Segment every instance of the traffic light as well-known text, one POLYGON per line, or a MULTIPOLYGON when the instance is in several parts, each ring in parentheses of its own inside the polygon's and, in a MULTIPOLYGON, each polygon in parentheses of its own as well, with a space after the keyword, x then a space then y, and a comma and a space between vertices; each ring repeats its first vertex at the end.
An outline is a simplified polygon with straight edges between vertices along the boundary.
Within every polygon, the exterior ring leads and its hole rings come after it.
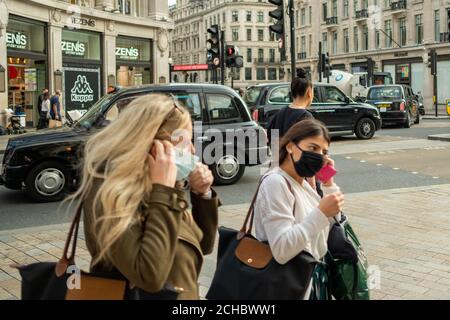
POLYGON ((228 68, 234 67, 236 60, 236 50, 234 46, 235 45, 228 45, 226 46, 225 55, 225 63, 228 68))
POLYGON ((270 32, 275 33, 278 41, 278 45, 281 56, 281 60, 284 61, 286 60, 285 47, 286 49, 285 42, 285 23, 284 18, 285 14, 284 2, 283 0, 269 0, 269 3, 276 5, 278 7, 274 10, 269 12, 270 17, 276 20, 275 24, 269 27, 270 32))
POLYGON ((322 68, 321 68, 324 73, 324 77, 327 78, 331 76, 331 66, 330 62, 329 55, 328 53, 326 54, 322 54, 321 64, 322 62, 322 68))
POLYGON ((277 22, 269 27, 270 31, 280 36, 285 34, 284 25, 284 1, 282 0, 269 0, 269 3, 273 4, 277 6, 277 9, 274 10, 269 12, 269 16, 276 20, 277 20, 277 22))
POLYGON ((207 41, 207 63, 213 66, 213 68, 217 68, 220 66, 221 60, 221 38, 220 40, 221 34, 221 30, 220 30, 218 25, 212 25, 207 31, 210 35, 208 40, 207 41))
POLYGON ((231 68, 242 68, 244 63, 243 56, 239 55, 238 50, 234 45, 227 45, 225 51, 225 61, 226 67, 231 68))
POLYGON ((435 49, 431 49, 428 54, 428 66, 431 70, 431 74, 434 75, 438 74, 437 73, 437 53, 435 49))

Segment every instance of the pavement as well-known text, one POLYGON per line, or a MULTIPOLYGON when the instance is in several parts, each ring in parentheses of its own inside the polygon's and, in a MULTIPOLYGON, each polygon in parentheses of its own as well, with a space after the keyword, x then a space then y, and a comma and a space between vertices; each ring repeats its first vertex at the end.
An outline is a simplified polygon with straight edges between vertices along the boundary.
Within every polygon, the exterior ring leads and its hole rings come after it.
POLYGON ((432 135, 428 136, 429 141, 430 140, 443 141, 450 142, 450 134, 441 134, 437 135, 432 135))
MULTIPOLYGON (((371 293, 371 298, 377 300, 394 300, 450 299, 450 223, 448 209, 450 205, 450 184, 347 194, 345 211, 363 246, 371 266, 374 288, 371 293), (380 274, 380 281, 375 277, 380 274)), ((60 224, 31 228, 0 231, 0 299, 20 299, 20 277, 18 271, 9 266, 14 263, 25 264, 41 261, 56 261, 61 256, 69 224, 60 224)), ((220 224, 229 227, 240 228, 249 204, 241 204, 220 207, 220 224)), ((216 265, 217 244, 213 254, 206 257, 199 280, 201 296, 205 296, 212 279, 216 265)), ((90 259, 84 240, 83 232, 80 232, 76 263, 83 269, 88 270, 90 259)))

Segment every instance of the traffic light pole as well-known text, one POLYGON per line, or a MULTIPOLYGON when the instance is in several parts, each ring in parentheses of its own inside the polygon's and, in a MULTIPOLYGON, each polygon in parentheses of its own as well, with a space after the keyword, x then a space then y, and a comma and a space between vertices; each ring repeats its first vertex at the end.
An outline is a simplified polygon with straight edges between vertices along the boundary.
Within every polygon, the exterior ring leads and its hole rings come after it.
POLYGON ((322 66, 322 43, 320 40, 319 45, 319 65, 318 69, 319 73, 319 82, 322 82, 322 71, 323 73, 322 66))
POLYGON ((225 85, 225 33, 224 31, 220 31, 221 53, 220 61, 221 75, 221 84, 224 85, 225 85))
POLYGON ((438 99, 437 80, 437 72, 435 72, 434 76, 433 74, 434 89, 433 87, 434 94, 433 92, 434 97, 435 111, 435 115, 437 119, 438 115, 438 99))
POLYGON ((294 4, 294 0, 289 0, 289 8, 290 28, 290 32, 291 52, 291 80, 293 80, 296 76, 296 56, 295 35, 295 19, 294 4))

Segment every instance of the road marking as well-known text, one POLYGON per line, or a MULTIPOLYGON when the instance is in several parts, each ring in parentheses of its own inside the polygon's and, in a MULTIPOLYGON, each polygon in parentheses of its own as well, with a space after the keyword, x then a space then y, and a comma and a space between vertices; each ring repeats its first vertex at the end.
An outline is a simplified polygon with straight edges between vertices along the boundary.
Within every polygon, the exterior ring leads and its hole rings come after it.
POLYGON ((346 159, 350 160, 351 159, 353 158, 351 157, 346 157, 346 159))
POLYGON ((388 151, 389 154, 395 154, 397 152, 393 151, 388 151))
POLYGON ((396 171, 401 169, 399 168, 393 168, 393 170, 397 170, 396 171))
POLYGON ((364 160, 359 161, 362 163, 366 163, 366 161, 364 160))
POLYGON ((433 179, 440 179, 440 177, 433 177, 433 179))
POLYGON ((384 165, 382 164, 376 164, 376 166, 380 166, 379 167, 384 165))
POLYGON ((418 175, 420 173, 416 172, 412 172, 413 175, 418 175))

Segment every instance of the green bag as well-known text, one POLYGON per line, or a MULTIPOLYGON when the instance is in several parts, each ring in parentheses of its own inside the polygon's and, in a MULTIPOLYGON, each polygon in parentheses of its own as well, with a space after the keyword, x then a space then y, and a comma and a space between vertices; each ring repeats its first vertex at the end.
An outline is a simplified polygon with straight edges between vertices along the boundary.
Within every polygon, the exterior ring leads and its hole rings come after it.
POLYGON ((333 252, 328 251, 325 260, 328 266, 328 283, 329 289, 333 297, 337 300, 370 300, 368 281, 368 260, 353 229, 344 215, 342 221, 335 224, 333 232, 342 233, 343 241, 347 247, 354 250, 354 258, 347 258, 335 251, 333 257, 333 252))

